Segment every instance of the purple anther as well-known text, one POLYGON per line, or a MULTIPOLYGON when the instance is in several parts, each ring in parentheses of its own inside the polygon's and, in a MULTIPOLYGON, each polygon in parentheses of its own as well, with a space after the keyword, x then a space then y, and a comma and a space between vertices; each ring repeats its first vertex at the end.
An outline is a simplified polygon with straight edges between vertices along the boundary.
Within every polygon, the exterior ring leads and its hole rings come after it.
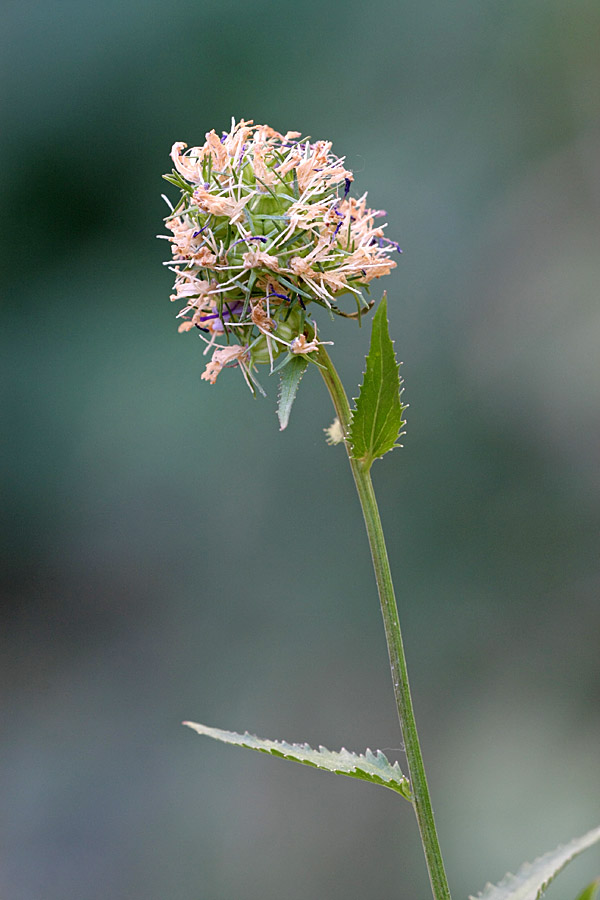
POLYGON ((221 313, 216 312, 199 317, 199 321, 205 321, 219 319, 222 321, 229 321, 232 315, 236 315, 243 307, 243 301, 234 301, 232 304, 224 303, 224 308, 221 313))
POLYGON ((346 177, 344 180, 345 184, 344 197, 345 200, 348 195, 350 191, 352 180, 346 177))
POLYGON ((222 144, 224 143, 228 135, 228 132, 224 131, 223 130, 222 135, 220 141, 222 144))
MULTIPOLYGON (((381 241, 393 246, 401 255, 403 252, 399 245, 396 241, 383 237, 381 241)), ((381 242, 380 245, 381 247, 381 242)))
POLYGON ((207 224, 197 231, 193 233, 193 238, 195 238, 201 234, 208 226, 208 222, 207 224))
POLYGON ((271 297, 277 297, 286 301, 287 302, 291 302, 291 298, 289 296, 278 293, 274 291, 266 295, 266 299, 269 299, 271 297))
POLYGON ((231 244, 228 249, 230 249, 240 243, 245 243, 248 241, 258 241, 266 243, 268 238, 260 236, 254 236, 256 237, 241 238, 231 244))
POLYGON ((231 304, 224 303, 224 308, 221 313, 216 312, 199 317, 199 321, 203 322, 212 321, 214 322, 212 329, 214 333, 223 333, 225 329, 225 323, 231 320, 232 316, 240 312, 244 304, 240 301, 235 301, 231 304))

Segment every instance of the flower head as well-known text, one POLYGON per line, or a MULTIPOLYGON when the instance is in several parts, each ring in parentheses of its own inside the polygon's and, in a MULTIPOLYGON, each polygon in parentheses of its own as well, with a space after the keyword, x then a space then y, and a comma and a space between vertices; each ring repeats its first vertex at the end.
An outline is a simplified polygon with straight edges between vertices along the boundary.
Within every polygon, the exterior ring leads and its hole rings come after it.
POLYGON ((313 142, 296 132, 278 133, 268 126, 242 120, 219 137, 214 130, 207 134, 204 146, 187 149, 186 143, 174 143, 171 153, 175 171, 164 177, 181 189, 181 200, 166 218, 173 258, 166 263, 176 276, 171 300, 182 303, 180 332, 198 328, 210 349, 219 338, 227 343, 216 348, 203 376, 211 384, 225 365, 239 365, 249 386, 257 385, 253 372, 258 363, 270 363, 285 350, 288 360, 299 354, 309 357, 320 346, 311 318, 311 304, 327 307, 332 313, 357 318, 372 305, 362 296, 372 280, 387 274, 397 265, 389 256, 398 246, 384 237, 384 226, 374 221, 385 213, 367 208, 365 194, 357 200, 348 195, 354 178, 326 141, 313 142), (346 313, 336 304, 341 295, 352 295, 357 309, 346 313))

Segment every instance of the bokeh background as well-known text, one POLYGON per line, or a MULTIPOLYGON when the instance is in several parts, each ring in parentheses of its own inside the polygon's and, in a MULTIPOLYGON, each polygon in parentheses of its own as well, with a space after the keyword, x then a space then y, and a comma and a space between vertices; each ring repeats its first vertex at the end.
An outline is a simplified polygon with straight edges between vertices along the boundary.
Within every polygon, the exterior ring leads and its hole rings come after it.
MULTIPOLYGON (((600 820, 599 398, 600 282, 600 6, 593 0, 419 0, 276 3, 271 0, 104 0, 98 2, 6 0, 2 9, 2 186, 4 463, 3 468, 2 731, 0 892, 5 900, 275 900, 428 897, 428 886, 411 810, 391 793, 203 740, 179 726, 182 719, 338 748, 387 748, 390 758, 402 758, 370 561, 344 451, 325 446, 322 430, 333 417, 316 371, 307 373, 287 431, 278 433, 273 382, 267 400, 253 400, 236 372, 226 372, 214 388, 201 381, 201 343, 192 335, 177 335, 161 232, 170 148, 175 139, 198 144, 207 130, 227 128, 232 114, 333 141, 376 207, 383 207, 404 253, 388 283, 391 322, 410 404, 405 448, 376 465, 375 478, 397 583, 418 714, 448 873, 458 899, 600 820)), ((360 382, 369 329, 321 321, 349 392, 360 382)), ((574 865, 549 896, 568 898, 600 871, 597 849, 574 865)))

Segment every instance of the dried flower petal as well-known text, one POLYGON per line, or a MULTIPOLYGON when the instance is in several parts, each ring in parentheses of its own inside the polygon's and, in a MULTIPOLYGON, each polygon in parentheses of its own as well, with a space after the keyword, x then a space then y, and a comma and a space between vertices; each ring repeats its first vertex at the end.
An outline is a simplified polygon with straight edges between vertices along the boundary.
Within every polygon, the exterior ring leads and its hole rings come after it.
POLYGON ((216 347, 202 377, 213 384, 224 365, 238 365, 252 389, 257 383, 251 371, 258 362, 272 362, 284 349, 293 354, 310 354, 319 347, 310 302, 345 316, 358 316, 371 308, 361 291, 373 280, 389 273, 396 264, 390 256, 399 246, 384 237, 384 225, 374 222, 383 213, 367 208, 367 194, 357 199, 348 195, 354 177, 326 140, 312 142, 292 130, 283 135, 266 125, 232 121, 231 129, 220 136, 213 130, 207 133, 204 146, 190 148, 178 141, 170 150, 175 169, 167 178, 181 189, 181 201, 164 220, 171 234, 172 258, 167 264, 176 275, 171 300, 182 302, 180 332, 197 328, 210 349, 219 338, 227 343, 216 347), (345 313, 337 304, 342 295, 351 295, 356 312, 345 313))

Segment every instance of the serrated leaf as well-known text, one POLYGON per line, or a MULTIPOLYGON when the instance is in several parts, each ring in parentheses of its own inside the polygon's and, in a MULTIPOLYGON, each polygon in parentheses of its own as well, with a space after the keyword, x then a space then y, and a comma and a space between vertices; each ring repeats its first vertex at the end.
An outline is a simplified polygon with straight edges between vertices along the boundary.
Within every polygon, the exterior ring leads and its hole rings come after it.
POLYGON ((291 744, 284 742, 261 739, 247 732, 243 734, 222 730, 191 722, 182 723, 201 734, 226 743, 240 746, 335 773, 345 775, 390 788, 410 800, 411 794, 408 779, 403 775, 397 762, 391 764, 385 755, 379 750, 374 753, 368 748, 364 755, 354 753, 342 748, 339 752, 331 751, 321 745, 318 749, 313 749, 307 744, 291 744))
POLYGON ((600 878, 598 878, 584 889, 580 895, 578 895, 577 900, 597 900, 600 896, 600 878))
POLYGON ((297 356, 289 361, 284 367, 281 372, 280 385, 277 412, 280 424, 280 430, 284 430, 287 426, 292 406, 295 399, 300 381, 308 365, 308 360, 302 356, 297 356))
POLYGON ((539 858, 532 863, 526 863, 517 871, 516 875, 507 874, 501 882, 497 885, 488 884, 477 897, 470 897, 470 900, 539 900, 558 873, 571 861, 585 850, 600 841, 600 826, 565 845, 561 846, 539 858))
POLYGON ((402 415, 404 408, 400 400, 401 382, 393 344, 389 336, 387 317, 387 303, 385 294, 373 319, 370 347, 366 360, 366 368, 363 382, 352 416, 349 433, 352 456, 370 467, 373 461, 398 446, 397 442, 403 424, 402 415))

